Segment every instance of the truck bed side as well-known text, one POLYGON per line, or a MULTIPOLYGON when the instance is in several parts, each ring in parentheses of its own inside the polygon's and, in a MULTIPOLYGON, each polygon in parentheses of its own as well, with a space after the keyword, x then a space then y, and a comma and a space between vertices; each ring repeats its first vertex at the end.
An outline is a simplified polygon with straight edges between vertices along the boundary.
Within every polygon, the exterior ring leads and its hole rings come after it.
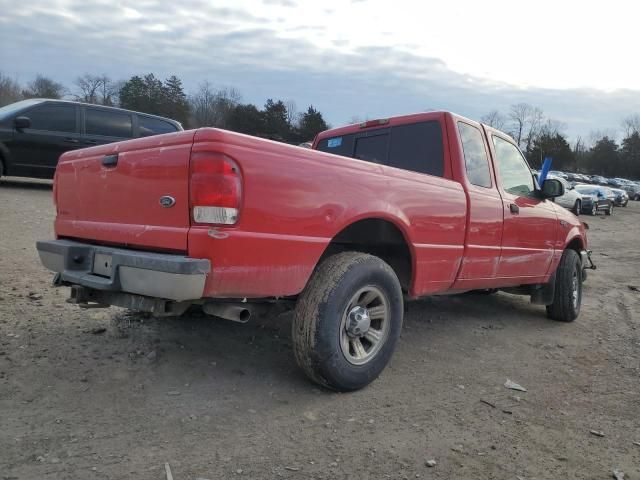
MULTIPOLYGON (((205 297, 264 297, 294 295, 302 291, 316 264, 333 239, 346 228, 363 219, 379 219, 393 224, 402 234, 411 251, 413 272, 410 293, 414 296, 445 290, 453 284, 462 259, 467 206, 462 186, 452 180, 425 175, 269 141, 216 129, 201 129, 195 134, 193 152, 212 151, 223 153, 238 163, 243 179, 243 198, 239 222, 233 227, 191 226, 188 237, 188 252, 190 257, 211 259, 212 270, 205 287, 205 297)), ((445 161, 450 153, 445 146, 445 161)))

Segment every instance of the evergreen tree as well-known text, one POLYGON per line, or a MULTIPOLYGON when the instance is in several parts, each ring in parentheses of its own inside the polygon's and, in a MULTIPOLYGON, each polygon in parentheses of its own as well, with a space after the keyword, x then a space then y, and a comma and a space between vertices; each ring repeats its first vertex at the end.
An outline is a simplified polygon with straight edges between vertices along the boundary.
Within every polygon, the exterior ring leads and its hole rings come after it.
POLYGON ((280 99, 276 102, 269 98, 265 104, 262 114, 264 118, 264 133, 270 138, 277 140, 284 141, 290 138, 292 128, 288 120, 287 109, 284 103, 280 99))
POLYGON ((540 168, 545 157, 553 157, 553 168, 556 170, 572 170, 575 166, 575 161, 573 152, 565 137, 558 133, 552 134, 544 133, 533 140, 532 144, 527 154, 527 158, 530 165, 535 168, 540 168))
POLYGON ((328 129, 329 127, 323 118, 321 113, 312 106, 308 107, 307 111, 303 113, 300 120, 299 131, 300 135, 303 139, 303 141, 313 140, 316 135, 320 132, 328 129))
POLYGON ((228 120, 228 129, 238 132, 256 136, 263 135, 265 131, 263 114, 259 111, 255 105, 249 104, 239 104, 230 112, 228 120))

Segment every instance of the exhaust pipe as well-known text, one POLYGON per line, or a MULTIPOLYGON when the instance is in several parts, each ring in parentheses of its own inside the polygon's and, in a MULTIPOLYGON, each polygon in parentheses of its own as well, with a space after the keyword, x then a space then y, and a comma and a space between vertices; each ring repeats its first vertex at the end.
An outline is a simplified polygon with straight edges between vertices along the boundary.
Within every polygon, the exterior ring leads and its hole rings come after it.
POLYGON ((202 306, 204 313, 228 320, 241 323, 247 323, 251 317, 251 311, 247 308, 245 304, 221 303, 206 303, 202 306))

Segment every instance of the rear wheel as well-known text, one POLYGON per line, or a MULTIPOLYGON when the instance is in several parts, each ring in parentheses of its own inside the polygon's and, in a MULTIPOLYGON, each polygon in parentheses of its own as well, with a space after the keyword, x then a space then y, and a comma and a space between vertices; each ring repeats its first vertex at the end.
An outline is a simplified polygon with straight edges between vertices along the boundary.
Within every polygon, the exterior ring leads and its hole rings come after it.
POLYGON ((403 300, 401 286, 395 273, 388 264, 377 257, 357 252, 345 252, 329 257, 321 263, 298 300, 295 311, 292 329, 293 344, 296 361, 310 379, 323 386, 340 391, 350 391, 364 387, 378 377, 389 361, 400 334, 403 316, 403 300))
POLYGON ((580 215, 582 208, 582 204, 580 200, 576 200, 573 210, 573 213, 578 216, 579 215, 580 215))
POLYGON ((552 319, 565 322, 572 322, 578 317, 580 310, 582 298, 582 268, 580 257, 576 251, 568 249, 563 252, 560 263, 556 272, 554 299, 553 303, 546 307, 547 316, 552 319))

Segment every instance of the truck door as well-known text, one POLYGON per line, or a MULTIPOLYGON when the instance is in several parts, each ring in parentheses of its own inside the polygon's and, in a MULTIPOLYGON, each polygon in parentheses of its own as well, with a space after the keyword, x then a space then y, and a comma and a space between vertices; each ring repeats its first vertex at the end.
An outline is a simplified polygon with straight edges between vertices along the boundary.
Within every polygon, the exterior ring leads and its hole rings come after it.
POLYGON ((541 199, 536 196, 534 182, 530 168, 520 151, 507 137, 503 137, 492 131, 489 135, 499 189, 503 200, 504 218, 500 260, 497 274, 498 278, 519 278, 526 281, 528 277, 542 277, 547 273, 554 253, 554 243, 556 235, 557 217, 551 201, 541 199))
POLYGON ((455 123, 462 150, 459 154, 464 157, 465 175, 460 175, 463 179, 468 197, 468 216, 465 243, 465 251, 455 288, 474 288, 478 285, 486 285, 487 279, 496 278, 499 266, 504 214, 502 199, 497 189, 489 158, 485 135, 481 132, 480 125, 464 121, 459 121, 455 123))

